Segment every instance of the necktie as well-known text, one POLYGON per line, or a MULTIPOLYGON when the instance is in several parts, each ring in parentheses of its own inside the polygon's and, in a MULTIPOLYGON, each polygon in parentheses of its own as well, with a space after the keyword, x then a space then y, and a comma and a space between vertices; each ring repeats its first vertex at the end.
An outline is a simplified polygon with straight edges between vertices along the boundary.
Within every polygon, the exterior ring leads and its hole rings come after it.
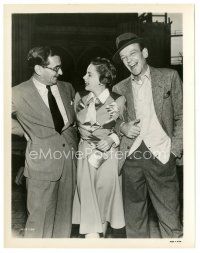
POLYGON ((61 134, 61 131, 64 125, 64 121, 59 109, 56 101, 54 96, 53 96, 52 92, 50 88, 50 86, 46 86, 46 87, 48 91, 48 97, 49 107, 52 115, 53 123, 54 121, 55 130, 59 133, 61 134))
POLYGON ((95 101, 95 109, 97 110, 102 106, 102 102, 98 99, 100 98, 96 98, 95 101))

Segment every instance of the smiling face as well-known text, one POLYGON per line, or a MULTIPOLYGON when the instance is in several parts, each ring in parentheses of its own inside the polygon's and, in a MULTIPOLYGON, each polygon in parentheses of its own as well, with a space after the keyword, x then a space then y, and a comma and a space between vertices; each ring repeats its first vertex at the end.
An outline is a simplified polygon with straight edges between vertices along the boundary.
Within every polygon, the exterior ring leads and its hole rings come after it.
POLYGON ((97 72, 96 67, 92 64, 90 64, 87 69, 86 75, 83 78, 85 82, 85 90, 90 91, 94 93, 96 93, 96 91, 100 88, 99 73, 97 72))
POLYGON ((45 67, 40 66, 40 73, 39 77, 40 81, 46 85, 53 85, 57 83, 58 76, 63 74, 61 67, 61 60, 59 56, 55 55, 53 56, 49 56, 48 59, 49 64, 45 67))
POLYGON ((139 44, 138 43, 134 43, 129 45, 123 49, 122 49, 120 53, 120 57, 126 67, 134 76, 138 76, 138 77, 146 71, 147 67, 146 59, 148 56, 148 51, 145 47, 142 51, 139 44))

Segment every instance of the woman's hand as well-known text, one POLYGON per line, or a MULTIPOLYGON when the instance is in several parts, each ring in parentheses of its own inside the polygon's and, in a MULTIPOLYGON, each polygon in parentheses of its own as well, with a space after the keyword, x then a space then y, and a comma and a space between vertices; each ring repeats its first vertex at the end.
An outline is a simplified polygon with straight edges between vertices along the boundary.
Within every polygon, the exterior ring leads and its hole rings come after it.
POLYGON ((104 152, 108 151, 111 147, 113 145, 114 141, 112 138, 108 137, 107 136, 106 140, 102 140, 100 141, 96 144, 96 148, 101 151, 104 152))

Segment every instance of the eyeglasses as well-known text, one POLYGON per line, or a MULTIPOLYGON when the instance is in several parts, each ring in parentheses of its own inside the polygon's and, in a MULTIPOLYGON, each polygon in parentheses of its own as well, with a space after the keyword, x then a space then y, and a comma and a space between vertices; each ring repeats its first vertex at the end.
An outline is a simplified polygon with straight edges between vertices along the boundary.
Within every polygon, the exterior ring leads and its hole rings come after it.
POLYGON ((43 66, 43 68, 46 68, 51 70, 57 73, 59 73, 57 72, 61 69, 62 71, 62 66, 57 66, 53 68, 47 67, 48 66, 43 66))

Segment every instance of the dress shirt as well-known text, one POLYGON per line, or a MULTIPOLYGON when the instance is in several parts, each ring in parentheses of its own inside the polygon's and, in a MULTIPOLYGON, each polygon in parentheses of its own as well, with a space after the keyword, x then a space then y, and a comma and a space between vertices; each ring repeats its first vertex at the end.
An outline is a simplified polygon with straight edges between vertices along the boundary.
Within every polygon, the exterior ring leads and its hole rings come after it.
MULTIPOLYGON (((68 120, 67 114, 65 109, 59 92, 58 87, 57 85, 52 85, 51 88, 52 93, 55 98, 59 109, 64 121, 64 125, 65 124, 69 121, 68 120)), ((33 82, 39 93, 46 106, 49 108, 48 95, 48 91, 45 85, 40 82, 33 77, 33 82)))
POLYGON ((138 125, 140 128, 140 134, 136 138, 129 152, 129 155, 133 153, 140 145, 143 140, 145 144, 154 156, 158 159, 164 164, 169 160, 171 147, 171 140, 165 132, 159 122, 155 111, 152 93, 151 79, 150 75, 150 71, 149 66, 143 75, 142 75, 140 80, 138 81, 132 78, 132 86, 134 102, 136 117, 136 119, 140 119, 138 125))

